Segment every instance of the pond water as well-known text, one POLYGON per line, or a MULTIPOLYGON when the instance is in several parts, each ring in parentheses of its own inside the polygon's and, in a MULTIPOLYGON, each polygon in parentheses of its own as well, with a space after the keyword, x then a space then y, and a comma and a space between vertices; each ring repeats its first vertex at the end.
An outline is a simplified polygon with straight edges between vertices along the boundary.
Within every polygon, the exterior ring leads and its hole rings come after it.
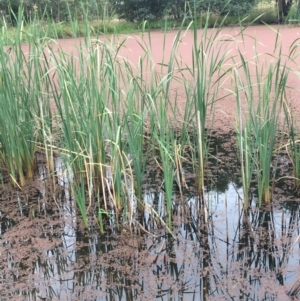
MULTIPOLYGON (((166 216, 164 194, 159 176, 148 172, 149 182, 145 186, 143 199, 147 205, 144 214, 136 218, 131 228, 126 224, 116 224, 113 214, 106 222, 106 231, 101 235, 94 215, 97 210, 97 203, 90 213, 90 227, 85 230, 71 194, 68 179, 65 174, 61 159, 56 158, 56 177, 48 179, 45 166, 40 163, 35 180, 21 191, 12 187, 5 179, 0 191, 0 301, 13 300, 87 300, 288 300, 300 298, 300 266, 299 199, 290 188, 289 182, 277 183, 272 205, 260 209, 255 206, 255 186, 253 190, 252 206, 245 211, 242 204, 243 197, 238 175, 239 168, 232 145, 228 144, 229 135, 212 142, 212 156, 208 165, 207 190, 204 203, 193 188, 194 177, 186 170, 187 189, 183 198, 175 194, 173 200, 173 227, 169 231, 161 221, 166 216), (227 159, 217 161, 215 157, 227 159)), ((289 169, 284 152, 278 161, 278 178, 286 174, 289 169)))
MULTIPOLYGON (((0 300, 160 300, 291 300, 291 291, 297 297, 297 280, 300 279, 299 203, 291 198, 260 210, 254 206, 244 212, 240 198, 242 194, 241 189, 233 181, 217 186, 206 194, 206 206, 201 205, 200 199, 195 196, 186 197, 183 202, 174 195, 172 234, 151 215, 147 212, 135 222, 132 230, 124 226, 117 227, 115 223, 108 220, 106 234, 100 234, 97 224, 91 223, 89 230, 84 230, 80 219, 68 190, 67 180, 61 176, 54 191, 41 185, 21 193, 3 186, 0 209, 0 300)), ((164 216, 163 191, 144 190, 144 201, 161 215, 164 216)))

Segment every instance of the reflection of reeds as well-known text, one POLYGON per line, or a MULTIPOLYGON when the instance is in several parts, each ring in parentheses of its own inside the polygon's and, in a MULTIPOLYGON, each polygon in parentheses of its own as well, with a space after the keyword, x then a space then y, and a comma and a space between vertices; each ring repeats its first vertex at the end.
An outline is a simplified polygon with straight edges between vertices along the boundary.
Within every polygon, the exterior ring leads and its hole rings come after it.
POLYGON ((300 276, 295 282, 290 290, 289 289, 288 295, 292 297, 296 296, 300 291, 300 276))
MULTIPOLYGON (((54 298, 54 292, 61 300, 67 291, 69 297, 73 299, 82 287, 89 287, 89 297, 102 293, 112 298, 134 298, 140 301, 146 294, 167 299, 188 299, 191 295, 196 300, 214 300, 219 298, 247 300, 277 300, 278 293, 284 293, 286 282, 291 280, 287 275, 280 278, 279 274, 285 272, 279 268, 284 254, 283 244, 292 242, 291 247, 297 242, 291 235, 298 227, 297 222, 299 205, 290 210, 286 210, 286 217, 270 210, 243 210, 240 214, 238 223, 231 223, 236 229, 236 233, 229 231, 229 241, 222 240, 226 236, 223 216, 220 221, 214 219, 217 214, 213 214, 205 224, 203 217, 190 207, 191 216, 184 226, 180 224, 173 227, 173 235, 149 223, 144 225, 148 231, 140 227, 141 233, 125 228, 119 233, 111 233, 99 236, 97 230, 89 236, 78 235, 73 229, 62 236, 64 249, 61 249, 61 236, 57 236, 54 250, 43 255, 34 266, 39 278, 39 287, 46 285, 47 289, 44 293, 54 298)), ((298 278, 288 293, 291 298, 300 292, 298 278)), ((37 280, 29 278, 28 282, 37 280)), ((59 225, 57 231, 61 233, 59 225)), ((173 221, 177 218, 174 214, 173 221)))

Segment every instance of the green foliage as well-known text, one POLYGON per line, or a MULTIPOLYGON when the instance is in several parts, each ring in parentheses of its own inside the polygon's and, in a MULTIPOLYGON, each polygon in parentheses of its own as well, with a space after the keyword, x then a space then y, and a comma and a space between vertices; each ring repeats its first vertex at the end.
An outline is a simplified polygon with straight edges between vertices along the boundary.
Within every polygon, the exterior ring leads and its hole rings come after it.
POLYGON ((276 0, 276 4, 278 9, 278 14, 279 22, 284 22, 287 18, 290 19, 298 19, 300 5, 300 1, 298 0, 276 0))
POLYGON ((300 16, 300 1, 296 3, 296 5, 291 6, 291 7, 288 12, 287 18, 290 19, 296 19, 298 20, 300 16))
MULTIPOLYGON (((42 19, 48 19, 55 22, 74 22, 74 19, 81 24, 84 20, 84 16, 83 11, 86 11, 89 21, 94 20, 109 20, 114 16, 131 22, 144 20, 151 21, 159 20, 166 16, 171 19, 176 20, 181 20, 184 15, 191 16, 196 13, 199 17, 204 12, 208 10, 216 15, 221 15, 240 16, 251 12, 252 8, 257 4, 255 0, 197 0, 193 1, 177 0, 107 0, 45 0, 29 0, 25 1, 21 0, 0 0, 0 26, 4 19, 7 24, 15 25, 19 6, 23 4, 24 16, 25 20, 42 19), (72 15, 72 20, 69 19, 72 15)), ((278 0, 278 8, 280 12, 280 3, 285 1, 278 0)), ((298 5, 298 1, 294 0, 294 4, 298 5)), ((284 9, 288 5, 283 5, 284 9)))
POLYGON ((215 13, 217 13, 221 15, 225 15, 228 14, 234 16, 244 15, 248 13, 252 9, 255 4, 256 0, 205 0, 200 4, 203 10, 209 10, 215 13))
POLYGON ((24 9, 24 16, 27 21, 34 18, 38 16, 40 17, 45 16, 54 20, 58 22, 63 21, 69 21, 70 11, 72 15, 82 21, 83 17, 82 10, 82 6, 88 11, 90 16, 92 17, 96 14, 104 13, 100 10, 105 6, 103 1, 91 0, 84 0, 86 1, 78 0, 38 0, 40 1, 32 0, 25 1, 21 0, 0 0, 0 11, 2 15, 2 18, 4 18, 10 23, 15 24, 19 6, 22 5, 24 9))
POLYGON ((255 0, 214 0, 195 1, 191 2, 182 0, 126 0, 122 1, 119 1, 112 3, 119 17, 131 21, 151 20, 160 18, 167 15, 176 19, 182 18, 183 14, 185 13, 189 14, 189 10, 194 11, 194 5, 198 15, 202 9, 202 11, 207 11, 208 9, 212 12, 222 15, 229 14, 235 16, 243 15, 249 12, 255 4, 255 0))
POLYGON ((167 10, 168 14, 172 16, 176 19, 181 19, 182 17, 182 15, 188 6, 186 1, 182 0, 168 0, 167 3, 167 10))
MULTIPOLYGON (((35 151, 37 147, 45 152, 48 161, 53 161, 53 149, 64 162, 72 193, 87 228, 89 224, 89 210, 97 200, 98 206, 98 222, 102 224, 102 214, 114 210, 116 219, 124 221, 131 225, 136 208, 141 213, 145 210, 165 225, 171 228, 175 181, 180 191, 182 204, 186 204, 182 194, 185 178, 182 162, 190 164, 203 206, 205 206, 206 192, 205 182, 207 163, 210 153, 209 139, 214 120, 213 115, 216 102, 228 96, 222 82, 235 67, 237 104, 240 108, 238 113, 242 115, 242 101, 245 94, 247 119, 240 119, 237 131, 244 176, 243 185, 245 196, 249 189, 254 169, 259 189, 258 195, 260 200, 270 201, 270 168, 279 126, 279 120, 288 74, 281 64, 281 51, 275 64, 266 66, 255 58, 248 63, 240 52, 240 58, 232 55, 229 47, 234 40, 227 41, 221 33, 227 17, 220 17, 221 24, 214 23, 215 30, 208 30, 211 20, 217 16, 208 12, 193 20, 184 32, 183 28, 190 19, 182 21, 169 54, 166 46, 167 32, 161 45, 163 57, 158 65, 154 59, 151 35, 144 32, 147 22, 144 22, 143 31, 138 42, 143 52, 136 66, 124 57, 128 37, 120 38, 116 35, 105 35, 106 39, 94 38, 95 26, 88 19, 88 10, 83 10, 82 14, 86 14, 82 25, 84 38, 75 53, 66 53, 48 37, 50 26, 55 29, 55 21, 51 20, 32 19, 24 28, 23 9, 18 13, 17 32, 14 38, 4 26, 0 38, 0 64, 2 68, 0 80, 0 102, 2 109, 0 113, 0 169, 11 176, 13 182, 23 187, 26 183, 25 179, 34 177, 35 151), (158 215, 143 195, 151 168, 161 168, 163 182, 161 186, 165 194, 164 204, 168 214, 158 215), (183 37, 189 34, 192 27, 194 35, 190 63, 186 64, 179 58, 183 37), (185 92, 184 117, 177 103, 177 96, 185 92), (256 66, 254 77, 247 68, 252 64, 256 66), (185 89, 176 91, 178 83, 185 89), (9 39, 12 47, 5 46, 9 39), (178 126, 183 134, 177 135, 178 126), (22 48, 24 39, 28 43, 22 48), (203 30, 197 31, 201 25, 203 30)), ((70 11, 71 37, 82 33, 79 24, 70 11)), ((291 52, 298 53, 298 44, 296 39, 291 52)), ((292 148, 299 160, 299 152, 295 144, 292 148)), ((49 176, 55 173, 49 167, 49 176)), ((165 30, 169 20, 165 20, 165 30)), ((239 16, 230 18, 240 20, 239 16)), ((198 8, 194 7, 194 16, 198 8)), ((274 51, 274 61, 277 55, 274 51)))
POLYGON ((127 0, 123 1, 117 1, 114 6, 119 17, 129 21, 139 20, 138 21, 146 19, 148 20, 160 18, 164 15, 165 12, 168 7, 168 1, 162 0, 127 0))

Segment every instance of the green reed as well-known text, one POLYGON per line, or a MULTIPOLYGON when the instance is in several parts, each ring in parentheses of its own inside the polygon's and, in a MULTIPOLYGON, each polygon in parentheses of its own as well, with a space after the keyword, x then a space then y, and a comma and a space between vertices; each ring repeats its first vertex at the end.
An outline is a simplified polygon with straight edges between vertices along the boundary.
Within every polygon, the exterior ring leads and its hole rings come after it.
POLYGON ((293 168, 294 188, 298 190, 300 183, 300 145, 299 134, 298 136, 299 130, 298 119, 295 113, 293 115, 291 112, 291 106, 285 101, 284 100, 284 105, 285 119, 287 126, 288 137, 288 141, 285 145, 286 148, 290 158, 293 168))
POLYGON ((175 156, 174 151, 175 145, 175 139, 173 131, 168 124, 164 118, 166 112, 161 107, 160 115, 161 113, 160 119, 161 123, 160 124, 160 129, 155 133, 157 142, 159 149, 161 164, 161 168, 163 175, 163 183, 165 195, 166 202, 166 206, 168 218, 168 227, 171 228, 172 226, 172 207, 173 189, 175 173, 175 156))
MULTIPOLYGON (((122 40, 117 46, 114 39, 104 41, 93 39, 88 32, 84 40, 78 47, 75 54, 69 55, 59 50, 58 54, 51 52, 51 58, 57 77, 57 90, 55 96, 55 101, 60 121, 61 135, 61 144, 58 149, 65 159, 65 164, 71 167, 73 175, 73 182, 77 185, 82 185, 82 181, 87 187, 87 196, 89 200, 88 211, 98 194, 103 198, 103 207, 106 211, 109 202, 118 215, 122 213, 130 219, 132 219, 133 194, 138 193, 138 204, 141 204, 141 190, 143 168, 140 162, 143 145, 143 134, 144 124, 138 120, 140 113, 134 110, 140 106, 135 106, 134 101, 140 98, 140 88, 130 84, 132 74, 128 71, 129 66, 127 61, 122 61, 118 53, 126 39, 122 40), (134 158, 134 169, 136 178, 133 177, 129 158, 131 154, 134 158), (123 86, 128 84, 128 94, 123 93, 123 86), (136 137, 137 132, 140 136, 136 137)), ((86 31, 90 30, 87 24, 86 31)))
MULTIPOLYGON (((196 123, 195 127, 197 135, 197 138, 195 142, 196 156, 197 161, 196 165, 197 185, 200 193, 203 195, 204 191, 204 187, 205 167, 209 151, 208 152, 209 146, 208 134, 206 131, 208 128, 207 114, 213 114, 214 105, 219 99, 219 93, 222 87, 222 80, 227 71, 226 70, 225 65, 229 57, 226 42, 223 41, 223 37, 221 33, 224 19, 219 27, 215 27, 213 31, 208 29, 210 14, 208 11, 200 39, 198 36, 198 24, 197 19, 194 20, 193 27, 194 38, 193 45, 193 51, 192 55, 193 59, 193 64, 189 69, 194 81, 193 90, 192 101, 194 105, 196 123)), ((196 16, 196 11, 194 13, 196 16)))
MULTIPOLYGON (((184 202, 183 189, 185 181, 182 163, 191 159, 196 177, 196 183, 199 193, 204 196, 204 183, 206 163, 209 155, 209 135, 212 128, 215 104, 223 97, 223 84, 230 70, 234 69, 234 91, 238 108, 237 137, 242 166, 242 176, 245 206, 247 206, 252 174, 257 173, 260 201, 270 201, 270 167, 279 124, 279 116, 288 73, 280 58, 266 69, 259 70, 257 60, 255 78, 250 75, 249 62, 240 54, 238 64, 230 58, 227 46, 234 38, 222 35, 222 25, 209 30, 209 11, 199 36, 197 19, 190 23, 187 29, 183 29, 185 19, 174 38, 171 53, 166 53, 166 30, 162 47, 163 59, 158 66, 152 56, 154 44, 150 32, 146 32, 147 22, 143 23, 142 34, 137 40, 143 52, 136 67, 122 55, 128 39, 117 35, 95 38, 85 12, 84 23, 85 36, 71 53, 65 53, 57 42, 47 39, 47 33, 39 31, 39 20, 34 20, 28 32, 24 33, 22 22, 19 22, 19 35, 10 48, 4 46, 8 38, 6 33, 0 41, 0 62, 2 69, 0 92, 0 101, 3 108, 0 113, 1 166, 8 169, 13 180, 23 186, 27 177, 32 179, 34 172, 34 156, 37 146, 45 153, 50 176, 53 171, 53 159, 56 153, 64 159, 66 170, 71 170, 68 175, 74 198, 82 215, 85 227, 88 227, 88 212, 94 204, 98 204, 98 221, 103 232, 102 215, 112 208, 116 216, 131 223, 134 217, 134 205, 141 214, 145 206, 143 202, 143 186, 147 165, 153 154, 162 173, 169 230, 172 223, 172 209, 174 194, 174 180, 178 183, 182 202, 184 202), (191 65, 184 65, 179 54, 182 41, 191 28, 194 36, 191 65), (186 102, 182 113, 177 106, 178 96, 182 88, 186 97, 186 102), (25 34, 29 51, 25 53, 21 44, 25 34), (243 98, 247 109, 243 115, 243 98)), ((74 36, 77 36, 77 26, 74 22, 74 36)))
POLYGON ((147 148, 150 146, 146 146, 144 141, 145 139, 145 125, 144 125, 147 112, 144 108, 138 108, 135 101, 136 89, 138 89, 138 85, 134 79, 132 84, 132 88, 127 95, 127 101, 128 107, 124 121, 125 123, 127 145, 128 147, 128 154, 132 163, 134 174, 133 183, 134 181, 134 190, 137 201, 138 210, 140 211, 143 209, 142 196, 142 189, 143 177, 145 170, 147 158, 147 148))
MULTIPOLYGON (((252 179, 254 168, 254 162, 253 151, 255 147, 251 129, 251 123, 247 115, 246 118, 242 112, 242 100, 241 93, 243 93, 245 98, 250 101, 249 97, 253 99, 253 87, 249 86, 245 87, 245 86, 239 75, 237 70, 235 70, 234 79, 235 77, 235 91, 237 106, 237 123, 236 128, 237 142, 240 156, 241 166, 241 171, 243 190, 243 199, 244 209, 248 208, 249 202, 249 198, 250 186, 252 179), (244 117, 246 120, 244 121, 244 117)), ((245 70, 247 75, 249 70, 247 68, 243 70, 245 70)))
POLYGON ((285 68, 282 68, 280 58, 275 65, 269 67, 268 74, 263 85, 263 91, 261 91, 257 108, 256 114, 251 116, 252 122, 252 129, 254 129, 254 135, 258 149, 257 152, 257 165, 258 187, 259 200, 267 202, 271 201, 270 188, 270 183, 272 158, 277 136, 279 133, 279 121, 280 111, 282 107, 282 102, 287 80, 287 72, 285 68), (273 92, 274 96, 270 99, 273 92))
MULTIPOLYGON (((36 163, 35 158, 36 145, 39 140, 44 141, 43 134, 40 129, 41 123, 49 125, 49 95, 47 88, 49 77, 45 70, 47 69, 44 56, 46 37, 42 38, 31 33, 23 32, 22 10, 20 9, 17 21, 17 34, 15 40, 9 47, 5 45, 7 34, 3 35, 0 40, 0 45, 1 49, 0 54, 1 75, 0 94, 1 109, 0 118, 0 140, 2 161, 5 169, 7 169, 14 184, 21 186, 25 186, 26 182, 26 178, 32 179, 34 175, 36 163), (23 49, 22 42, 24 35, 29 41, 27 48, 23 49)), ((3 31, 7 30, 3 27, 3 31)))
MULTIPOLYGON (((116 89, 113 67, 114 62, 108 49, 109 45, 100 42, 93 46, 90 38, 86 37, 86 41, 77 48, 77 55, 70 56, 60 50, 58 55, 52 54, 51 59, 56 72, 58 85, 55 101, 59 117, 61 130, 61 139, 60 152, 65 159, 66 166, 71 166, 74 185, 87 185, 88 211, 98 195, 104 196, 108 190, 113 189, 112 201, 115 205, 115 209, 119 212, 121 198, 120 193, 120 168, 117 151, 118 145, 114 148, 115 144, 111 144, 109 149, 109 138, 117 137, 118 121, 116 110, 110 111, 114 104, 116 89), (108 154, 113 159, 118 159, 110 162, 117 163, 109 170, 113 171, 113 188, 107 179, 107 168, 111 165, 108 159, 108 154)), ((80 194, 76 194, 81 198, 75 200, 80 203, 81 213, 86 204, 80 194)), ((118 138, 114 143, 120 143, 120 139, 118 138)), ((107 201, 103 205, 107 210, 107 201)))
MULTIPOLYGON (((245 83, 241 85, 245 93, 246 106, 247 114, 244 129, 239 131, 240 140, 244 138, 244 143, 242 151, 244 155, 243 163, 246 169, 243 176, 248 190, 251 180, 252 162, 254 162, 258 186, 258 190, 259 206, 263 202, 270 202, 271 198, 270 184, 271 176, 276 173, 272 168, 272 162, 276 140, 279 133, 280 115, 286 88, 286 84, 288 76, 288 71, 285 65, 281 60, 281 51, 279 51, 278 58, 274 63, 270 63, 267 69, 259 69, 260 62, 257 55, 255 58, 255 78, 253 79, 250 72, 249 65, 254 63, 251 60, 247 61, 240 53, 241 69, 243 72, 239 73, 245 77, 245 83), (245 147, 250 146, 249 152, 245 153, 245 147), (245 161, 245 155, 248 162, 245 161), (244 136, 247 132, 247 137, 244 136)), ((239 77, 237 85, 241 86, 240 82, 244 80, 239 77)), ((242 102, 239 99, 238 104, 242 102)), ((247 190, 243 192, 247 193, 247 190)))
POLYGON ((71 185, 72 189, 72 193, 73 195, 82 217, 83 223, 85 228, 88 228, 88 220, 86 202, 86 194, 84 182, 85 183, 84 179, 83 178, 82 181, 78 183, 74 183, 71 185))
POLYGON ((128 159, 125 154, 123 149, 122 136, 122 132, 121 127, 119 127, 113 140, 110 140, 111 156, 109 168, 110 168, 112 180, 112 186, 111 199, 113 203, 115 210, 116 214, 122 213, 131 219, 132 211, 132 199, 129 194, 134 193, 132 187, 133 179, 130 165, 128 163, 128 159))
POLYGON ((102 69, 100 58, 100 46, 98 45, 87 54, 84 45, 78 49, 78 57, 69 57, 61 51, 58 58, 53 56, 55 66, 58 76, 59 88, 60 94, 55 97, 55 100, 61 122, 63 147, 66 151, 66 157, 74 173, 74 179, 87 169, 91 169, 94 188, 101 191, 101 179, 104 175, 105 151, 108 126, 109 112, 106 102, 110 95, 109 86, 105 87, 106 82, 100 82, 105 73, 105 68, 102 69), (86 165, 84 160, 85 156, 89 158, 86 165), (84 63, 85 59, 89 61, 88 66, 84 63))

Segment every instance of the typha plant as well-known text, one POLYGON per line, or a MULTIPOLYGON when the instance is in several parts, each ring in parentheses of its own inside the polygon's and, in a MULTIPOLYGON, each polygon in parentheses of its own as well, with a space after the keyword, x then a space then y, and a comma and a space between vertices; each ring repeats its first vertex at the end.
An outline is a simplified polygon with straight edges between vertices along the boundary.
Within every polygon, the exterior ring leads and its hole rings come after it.
MULTIPOLYGON (((250 186, 253 174, 254 168, 254 158, 253 153, 255 148, 253 136, 252 137, 251 123, 247 114, 243 114, 242 104, 245 97, 248 101, 252 101, 248 98, 253 98, 253 86, 245 86, 239 75, 238 70, 234 69, 235 87, 235 92, 237 107, 237 122, 236 129, 237 141, 241 166, 241 171, 243 191, 243 199, 244 209, 247 209, 249 205, 249 198, 250 186)), ((243 70, 248 74, 248 70, 247 68, 243 70)))
MULTIPOLYGON (((245 123, 246 127, 242 130, 253 137, 248 140, 253 148, 247 156, 252 153, 255 166, 255 171, 257 179, 259 206, 263 202, 270 203, 271 197, 270 183, 272 174, 272 161, 277 138, 280 133, 279 129, 280 123, 280 114, 283 102, 288 74, 288 70, 281 60, 281 51, 279 51, 278 58, 275 62, 268 65, 267 70, 259 68, 260 64, 257 56, 254 58, 255 62, 255 74, 254 78, 251 76, 249 66, 254 62, 246 60, 242 54, 240 54, 241 68, 244 78, 243 90, 247 89, 246 106, 247 114, 246 118, 247 122, 245 123), (254 143, 250 142, 253 138, 254 143)), ((248 171, 251 170, 252 163, 250 163, 248 171)), ((252 157, 248 157, 250 161, 252 157)))
MULTIPOLYGON (((165 126, 171 127, 176 126, 177 116, 176 99, 171 99, 170 92, 173 82, 178 81, 178 78, 175 69, 179 70, 177 52, 178 48, 181 44, 182 34, 184 35, 188 32, 183 32, 181 26, 174 38, 171 53, 166 61, 165 54, 166 32, 164 32, 164 36, 162 48, 163 56, 160 68, 157 68, 152 57, 152 48, 151 33, 146 31, 147 22, 144 22, 142 28, 142 36, 139 44, 145 53, 138 61, 137 69, 133 70, 130 64, 126 63, 127 91, 126 106, 124 109, 124 121, 126 125, 127 132, 126 134, 128 150, 133 167, 134 174, 135 192, 137 199, 138 210, 141 211, 144 206, 142 202, 142 187, 143 177, 148 158, 154 143, 158 146, 161 155, 167 160, 170 154, 166 155, 164 147, 166 142, 163 139, 167 139, 163 133, 165 126)), ((171 200, 173 180, 169 190, 167 199, 171 200)), ((167 141, 168 145, 173 145, 173 141, 167 141)), ((170 208, 170 200, 167 207, 170 208)))
POLYGON ((160 129, 160 131, 156 133, 156 138, 158 145, 160 156, 161 164, 161 168, 163 176, 163 184, 165 195, 166 206, 168 217, 168 227, 171 228, 172 226, 172 205, 173 189, 175 174, 175 164, 174 153, 175 141, 174 134, 171 128, 167 124, 163 124, 160 129))
POLYGON ((298 136, 299 130, 298 119, 295 113, 294 115, 291 111, 290 105, 287 103, 286 99, 284 102, 285 120, 285 121, 287 125, 288 141, 285 145, 291 161, 292 163, 293 170, 294 186, 295 189, 298 189, 300 184, 300 145, 299 134, 298 136))
MULTIPOLYGON (((87 33, 84 40, 78 47, 75 54, 70 55, 59 49, 57 53, 52 52, 51 59, 56 72, 57 82, 57 92, 55 96, 55 102, 60 122, 61 135, 60 152, 65 159, 65 164, 72 169, 72 181, 76 184, 85 181, 87 195, 89 199, 89 208, 96 195, 101 195, 104 199, 108 195, 118 213, 128 206, 126 194, 127 190, 124 178, 126 178, 126 171, 128 160, 124 158, 123 141, 126 137, 123 133, 123 126, 126 114, 126 98, 122 91, 123 85, 128 83, 129 75, 124 71, 126 62, 122 63, 118 53, 123 44, 115 45, 114 41, 93 39, 87 33), (111 175, 112 183, 108 181, 108 171, 111 175)), ((103 203, 105 211, 108 198, 103 203)))
MULTIPOLYGON (((71 169, 72 192, 82 215, 85 227, 87 227, 87 212, 91 206, 99 196, 103 196, 109 188, 106 181, 108 133, 113 130, 109 121, 111 113, 109 109, 111 97, 110 85, 106 76, 107 68, 103 67, 106 48, 99 44, 93 48, 86 44, 79 46, 77 55, 70 56, 62 52, 52 53, 51 60, 56 71, 57 81, 57 91, 59 92, 54 95, 61 134, 60 144, 58 149, 60 154, 64 159, 64 163, 66 167, 71 169)), ((106 203, 103 203, 104 209, 107 210, 106 203)))
POLYGON ((147 110, 144 106, 142 101, 142 107, 137 106, 134 100, 136 95, 135 91, 138 89, 138 83, 134 80, 132 83, 132 89, 129 89, 129 93, 127 95, 127 103, 128 107, 126 111, 125 121, 124 119, 125 124, 127 143, 127 151, 129 156, 132 163, 132 167, 134 172, 134 189, 135 195, 137 199, 137 203, 138 211, 142 211, 143 207, 142 196, 142 186, 144 173, 146 165, 147 155, 147 150, 150 146, 145 144, 145 119, 147 115, 147 110))
POLYGON ((21 187, 26 184, 26 178, 32 179, 34 177, 35 165, 35 152, 38 138, 44 139, 43 135, 39 137, 40 127, 41 122, 44 122, 49 113, 49 94, 47 90, 47 73, 45 76, 45 58, 44 53, 46 46, 43 42, 47 40, 34 35, 24 32, 23 11, 21 7, 16 18, 17 26, 17 33, 13 43, 9 46, 5 45, 6 41, 1 37, 0 44, 1 49, 0 54, 1 73, 0 96, 1 108, 0 117, 0 136, 1 150, 3 162, 10 175, 13 182, 21 187), (23 47, 22 43, 24 36, 28 40, 27 47, 23 47), (42 100, 44 106, 39 106, 42 100))
MULTIPOLYGON (((285 115, 285 122, 287 129, 288 142, 285 145, 286 148, 293 166, 294 188, 298 190, 300 183, 300 148, 299 125, 299 119, 296 112, 294 112, 287 96, 288 95, 286 92, 284 99, 283 104, 285 115)), ((288 60, 294 64, 290 70, 294 75, 299 76, 298 71, 298 65, 297 60, 299 57, 299 39, 295 39, 291 45, 289 50, 288 60)), ((296 86, 292 88, 297 88, 296 86)))
POLYGON ((277 136, 279 133, 279 120, 283 97, 285 91, 287 78, 287 68, 281 66, 281 60, 279 59, 274 66, 270 65, 267 76, 259 87, 262 87, 262 91, 259 92, 259 97, 256 112, 252 112, 252 117, 251 115, 252 122, 251 124, 257 147, 257 157, 256 162, 258 186, 259 203, 263 202, 270 202, 271 198, 270 184, 272 161, 277 136))
POLYGON ((61 123, 62 138, 64 153, 67 163, 73 170, 75 180, 87 169, 91 170, 91 176, 94 189, 102 191, 101 179, 106 176, 104 166, 106 161, 105 154, 107 134, 110 125, 108 121, 110 113, 108 107, 110 96, 110 87, 106 80, 102 81, 105 77, 106 67, 102 68, 102 59, 101 46, 99 45, 92 49, 88 49, 83 46, 78 49, 78 57, 72 56, 70 59, 67 54, 60 52, 58 58, 53 56, 53 58, 58 77, 60 94, 55 99, 56 104, 61 123), (86 156, 90 159, 87 161, 83 160, 86 156), (87 65, 84 60, 89 60, 87 65))
MULTIPOLYGON (((197 19, 194 20, 193 27, 194 38, 193 45, 193 52, 192 54, 193 62, 192 66, 188 68, 193 79, 192 94, 191 94, 195 112, 194 118, 195 130, 197 138, 195 140, 195 167, 198 189, 201 195, 204 195, 204 187, 205 167, 209 151, 209 136, 207 132, 208 127, 208 114, 213 115, 215 103, 219 100, 219 93, 223 84, 222 80, 227 71, 226 64, 229 57, 226 43, 221 33, 224 19, 219 27, 215 27, 213 31, 208 29, 209 19, 210 14, 208 10, 202 33, 199 38, 198 33, 198 24, 197 19)), ((232 39, 228 38, 229 42, 232 39)), ((196 11, 193 13, 196 15, 196 11)))
POLYGON ((115 139, 110 140, 110 149, 111 157, 109 166, 111 174, 112 181, 111 192, 111 199, 114 205, 117 214, 123 211, 124 206, 123 201, 126 197, 126 185, 128 184, 126 181, 126 170, 125 161, 122 144, 122 132, 121 127, 119 127, 114 138, 115 139))
POLYGON ((85 228, 88 228, 88 218, 87 214, 86 197, 85 184, 85 180, 83 176, 82 178, 75 183, 72 183, 71 188, 72 186, 72 193, 73 195, 81 215, 83 222, 85 228))

